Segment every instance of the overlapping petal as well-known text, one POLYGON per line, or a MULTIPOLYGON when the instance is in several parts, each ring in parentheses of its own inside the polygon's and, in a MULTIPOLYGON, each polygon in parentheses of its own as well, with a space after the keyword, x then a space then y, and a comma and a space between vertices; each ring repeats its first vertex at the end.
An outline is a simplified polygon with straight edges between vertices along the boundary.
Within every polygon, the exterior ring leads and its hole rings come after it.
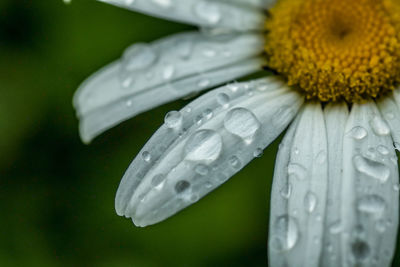
POLYGON ((205 0, 99 0, 99 1, 158 17, 204 27, 225 28, 240 31, 262 30, 265 22, 265 16, 261 8, 256 8, 266 1, 253 0, 246 4, 244 0, 227 1, 205 0))
POLYGON ((399 213, 398 206, 399 199, 397 158, 392 143, 391 131, 385 120, 381 116, 374 102, 370 100, 368 103, 354 104, 346 127, 343 145, 343 174, 341 195, 339 199, 343 203, 340 214, 340 221, 334 226, 332 234, 337 235, 340 240, 341 248, 341 259, 340 266, 390 266, 396 243, 399 213))
POLYGON ((150 44, 136 44, 127 49, 122 59, 109 65, 93 75, 81 85, 74 97, 74 105, 81 120, 80 128, 82 139, 87 142, 97 135, 120 122, 156 106, 217 85, 256 71, 260 69, 263 63, 263 59, 257 56, 263 51, 263 41, 262 36, 255 34, 219 34, 215 35, 194 32, 174 35, 150 44))
POLYGON ((214 90, 196 100, 179 112, 172 112, 167 114, 164 125, 156 132, 132 163, 122 179, 116 198, 116 209, 118 214, 131 217, 136 225, 143 226, 156 223, 170 216, 204 196, 240 170, 253 158, 260 155, 263 149, 267 146, 284 130, 295 115, 303 102, 302 97, 275 78, 266 78, 250 82, 233 84, 214 90))
POLYGON ((327 141, 323 112, 320 103, 307 103, 299 116, 288 130, 280 147, 276 164, 271 199, 269 238, 269 266, 318 266, 321 252, 324 228, 324 219, 325 214, 328 182, 327 141))
POLYGON ((340 228, 342 209, 346 208, 349 205, 342 199, 343 183, 343 140, 345 132, 345 129, 349 114, 347 105, 344 103, 339 103, 337 104, 329 104, 324 108, 324 113, 327 132, 328 148, 328 184, 324 230, 324 234, 322 244, 323 249, 321 259, 321 266, 328 267, 334 267, 341 266, 342 259, 341 254, 341 242, 340 235, 337 234, 340 228))

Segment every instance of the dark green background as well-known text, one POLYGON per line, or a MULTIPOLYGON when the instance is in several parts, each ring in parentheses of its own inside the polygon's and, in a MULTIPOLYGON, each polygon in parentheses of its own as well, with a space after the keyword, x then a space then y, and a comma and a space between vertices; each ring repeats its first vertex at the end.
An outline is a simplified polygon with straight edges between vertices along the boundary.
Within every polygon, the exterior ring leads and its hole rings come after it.
MULTIPOLYGON (((71 102, 75 88, 92 72, 120 56, 124 48, 135 42, 148 42, 174 33, 194 29, 189 26, 168 22, 117 8, 99 2, 73 0, 71 5, 64 5, 61 0, 0 0, 0 230, 0 266, 226 266, 266 266, 269 195, 277 142, 269 147, 262 158, 254 161, 224 185, 194 205, 165 222, 146 228, 136 228, 130 220, 116 216, 114 209, 114 197, 119 181, 130 162, 153 132, 162 124, 165 113, 183 106, 186 101, 177 101, 136 117, 97 138, 90 146, 82 145, 78 136, 77 122, 71 102)), ((400 266, 399 258, 393 266, 400 266)))

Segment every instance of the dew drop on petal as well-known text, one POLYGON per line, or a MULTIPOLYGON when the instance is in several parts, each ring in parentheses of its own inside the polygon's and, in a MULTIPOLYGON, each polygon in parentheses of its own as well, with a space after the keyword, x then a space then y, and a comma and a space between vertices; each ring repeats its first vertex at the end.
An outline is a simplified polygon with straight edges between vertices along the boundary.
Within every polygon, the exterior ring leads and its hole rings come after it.
POLYGON ((141 155, 143 160, 146 162, 150 162, 151 160, 151 154, 147 151, 143 151, 141 155))
POLYGON ((304 201, 304 205, 307 212, 312 213, 315 209, 317 205, 318 200, 316 195, 312 192, 308 192, 305 196, 304 201))
POLYGON ((294 163, 290 163, 288 166, 288 173, 289 177, 291 177, 295 178, 299 180, 303 180, 307 178, 307 171, 302 165, 294 163))
POLYGON ((236 169, 240 169, 241 167, 241 163, 240 159, 236 156, 231 156, 233 157, 230 157, 228 161, 231 166, 236 169))
POLYGON ((164 119, 164 121, 165 125, 169 128, 179 128, 182 124, 183 117, 181 113, 178 111, 171 111, 167 113, 164 119))
POLYGON ((381 197, 377 195, 368 195, 362 197, 357 200, 357 207, 358 211, 379 216, 382 215, 386 208, 386 204, 385 200, 381 197))
POLYGON ((383 145, 379 145, 377 148, 377 150, 381 155, 385 155, 384 156, 389 154, 390 152, 388 148, 387 147, 383 145))
POLYGON ((186 156, 186 159, 194 161, 200 161, 204 160, 212 162, 216 160, 219 156, 221 152, 222 148, 222 137, 215 131, 206 129, 202 129, 194 133, 187 141, 184 148, 184 152, 186 156))
POLYGON ((382 163, 374 161, 359 155, 358 155, 353 158, 353 163, 357 171, 370 177, 378 180, 382 182, 383 183, 387 181, 390 176, 390 169, 382 163))
POLYGON ((390 129, 386 122, 381 118, 379 116, 375 116, 370 122, 370 124, 375 134, 378 135, 382 136, 389 135, 390 133, 390 129))
POLYGON ((280 216, 273 222, 270 243, 269 241, 269 246, 275 251, 279 252, 291 250, 295 246, 298 241, 299 237, 299 230, 296 219, 288 215, 280 216))
POLYGON ((202 164, 198 164, 195 168, 195 172, 200 175, 203 176, 207 175, 209 171, 209 169, 206 165, 202 164))
POLYGON ((151 181, 151 185, 155 187, 159 186, 165 179, 165 175, 163 174, 158 174, 154 176, 151 181))
POLYGON ((217 101, 219 104, 225 108, 229 107, 229 103, 230 99, 228 95, 224 93, 219 93, 217 96, 217 101))
POLYGON ((292 185, 289 183, 288 183, 283 186, 283 187, 280 191, 281 196, 286 199, 289 199, 291 195, 292 191, 292 185))
POLYGON ((206 109, 203 113, 204 118, 208 119, 207 120, 212 118, 213 116, 213 111, 210 109, 206 109))
POLYGON ((356 260, 364 260, 369 257, 370 252, 370 248, 368 244, 365 241, 357 240, 351 244, 351 251, 353 255, 356 260))
POLYGON ((165 80, 171 80, 175 73, 175 67, 172 65, 168 65, 164 68, 162 76, 163 76, 164 81, 165 80))
POLYGON ((261 124, 253 113, 247 109, 243 108, 234 108, 227 113, 224 119, 224 127, 231 133, 240 137, 249 144, 252 141, 254 136, 261 126, 261 124))
POLYGON ((355 139, 357 140, 361 140, 365 138, 368 134, 367 130, 364 128, 360 126, 356 126, 350 131, 350 135, 355 139))
POLYGON ((189 189, 189 188, 191 184, 188 181, 184 180, 180 180, 182 181, 178 181, 175 185, 175 189, 176 193, 180 194, 181 193, 182 193, 188 189, 189 189))
POLYGON ((257 158, 262 157, 263 153, 263 149, 262 148, 258 148, 254 151, 253 156, 257 158))
POLYGON ((153 65, 157 58, 157 56, 153 49, 149 45, 145 44, 135 44, 126 49, 123 56, 122 66, 128 71, 135 71, 143 69, 146 69, 153 65))

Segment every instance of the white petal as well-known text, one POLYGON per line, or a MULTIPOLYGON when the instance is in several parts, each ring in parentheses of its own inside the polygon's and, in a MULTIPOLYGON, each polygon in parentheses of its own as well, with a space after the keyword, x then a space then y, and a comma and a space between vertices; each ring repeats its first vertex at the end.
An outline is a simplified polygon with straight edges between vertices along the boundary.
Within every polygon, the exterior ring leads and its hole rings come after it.
POLYGON ((320 103, 307 103, 300 116, 290 128, 284 139, 278 155, 272 191, 269 238, 269 266, 304 266, 311 267, 319 265, 323 233, 323 221, 325 210, 328 179, 327 148, 327 139, 323 113, 320 103))
POLYGON ((341 240, 341 266, 390 266, 396 243, 397 231, 399 214, 398 209, 399 196, 398 187, 398 174, 397 159, 392 144, 392 140, 388 126, 381 116, 374 102, 360 104, 354 104, 345 131, 343 155, 343 177, 341 201, 346 204, 342 208, 340 225, 336 233, 341 240))
POLYGON ((263 40, 259 35, 247 34, 210 36, 203 33, 185 33, 166 38, 149 45, 137 44, 127 49, 123 59, 108 66, 96 73, 81 85, 74 97, 74 105, 81 120, 81 136, 86 141, 90 141, 93 137, 118 123, 133 116, 159 105, 214 86, 261 69, 264 59, 255 57, 262 52, 263 40))
POLYGON ((391 134, 395 145, 397 149, 400 149, 400 109, 395 98, 393 93, 390 94, 380 99, 377 103, 383 117, 389 125, 391 129, 391 134))
POLYGON ((337 235, 335 231, 338 231, 341 217, 341 210, 349 203, 344 202, 341 195, 343 190, 343 172, 342 168, 343 156, 343 140, 345 129, 349 114, 348 109, 346 104, 342 103, 340 104, 330 104, 325 107, 324 112, 327 132, 328 144, 328 194, 327 198, 325 220, 322 256, 321 259, 321 266, 327 267, 329 266, 334 267, 341 266, 341 242, 340 235, 337 235))
POLYGON ((174 112, 167 114, 165 124, 156 132, 133 162, 122 179, 116 198, 116 209, 118 214, 131 217, 136 225, 143 226, 156 223, 170 216, 204 196, 236 173, 273 141, 285 128, 293 118, 303 101, 297 92, 291 90, 282 82, 273 78, 266 78, 251 82, 232 84, 212 91, 201 97, 179 112, 174 112))
POLYGON ((206 27, 212 27, 225 28, 242 31, 257 30, 262 30, 265 22, 265 16, 260 8, 245 7, 241 5, 226 1, 190 0, 99 0, 99 1, 158 17, 185 23, 206 27))

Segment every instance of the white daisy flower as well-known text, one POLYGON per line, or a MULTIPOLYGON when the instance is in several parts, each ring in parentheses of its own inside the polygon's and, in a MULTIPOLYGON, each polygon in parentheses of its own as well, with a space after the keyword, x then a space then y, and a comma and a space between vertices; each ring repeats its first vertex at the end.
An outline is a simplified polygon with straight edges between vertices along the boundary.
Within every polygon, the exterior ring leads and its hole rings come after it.
POLYGON ((229 84, 210 91, 179 111, 170 111, 165 118, 165 122, 144 147, 125 173, 116 195, 116 210, 119 215, 130 217, 137 226, 146 226, 162 221, 195 202, 230 178, 254 158, 288 127, 277 157, 271 198, 269 238, 269 266, 390 266, 395 251, 399 214, 399 176, 395 148, 400 142, 400 89, 396 89, 400 81, 400 4, 395 0, 280 0, 276 3, 272 0, 101 0, 107 3, 164 18, 196 25, 207 30, 179 34, 148 44, 135 44, 126 50, 123 57, 93 75, 78 90, 73 101, 80 120, 81 138, 86 142, 115 125, 151 108, 217 86, 266 68, 276 74, 255 80, 229 84))

